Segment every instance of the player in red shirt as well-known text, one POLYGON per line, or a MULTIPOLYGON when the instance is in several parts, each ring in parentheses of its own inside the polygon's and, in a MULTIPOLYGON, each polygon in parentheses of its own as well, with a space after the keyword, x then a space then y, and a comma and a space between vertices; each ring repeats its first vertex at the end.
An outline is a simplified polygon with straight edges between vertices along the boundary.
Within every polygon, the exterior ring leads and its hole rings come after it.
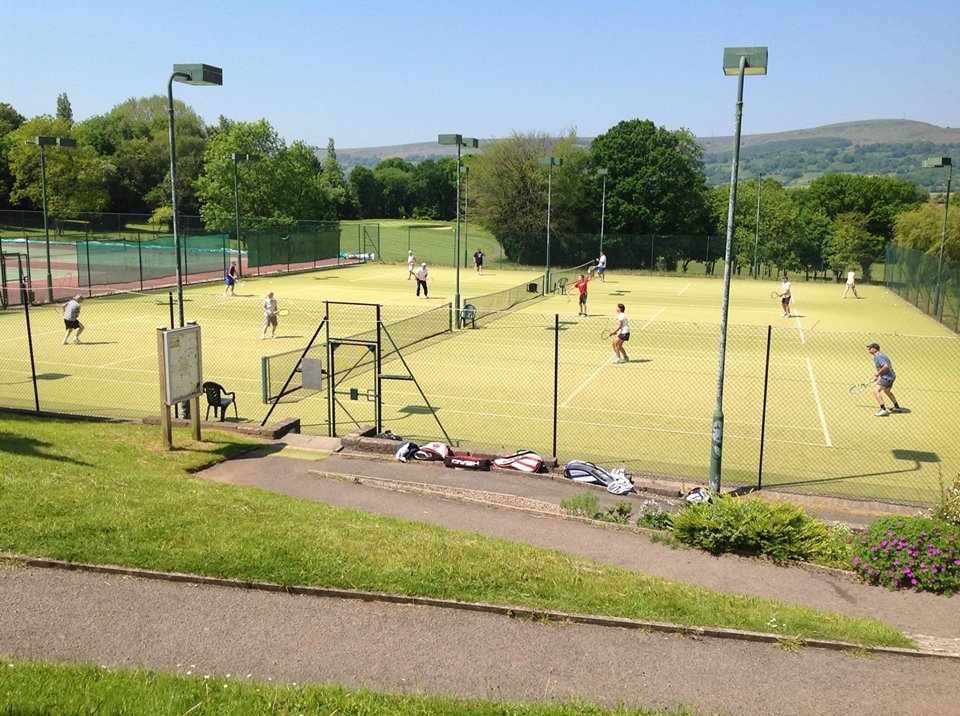
POLYGON ((579 279, 573 286, 579 290, 579 307, 578 316, 587 317, 587 285, 590 279, 589 277, 585 277, 584 274, 580 274, 579 279))

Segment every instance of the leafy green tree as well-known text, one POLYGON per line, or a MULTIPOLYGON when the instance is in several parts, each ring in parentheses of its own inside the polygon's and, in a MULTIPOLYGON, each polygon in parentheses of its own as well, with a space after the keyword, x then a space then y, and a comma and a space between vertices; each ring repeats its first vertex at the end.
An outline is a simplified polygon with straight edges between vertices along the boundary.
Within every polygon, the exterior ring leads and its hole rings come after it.
MULTIPOLYGON (((918 207, 914 210, 900 213, 895 219, 894 241, 899 245, 919 251, 939 255, 941 238, 944 238, 943 231, 944 210, 942 205, 932 201, 918 207)), ((944 259, 955 262, 960 262, 960 206, 955 209, 947 212, 947 228, 944 244, 944 259)))
POLYGON ((323 163, 322 173, 320 177, 320 185, 326 195, 327 200, 333 206, 338 218, 353 213, 353 198, 344 174, 343 168, 337 158, 336 153, 334 139, 329 137, 328 141, 326 158, 323 163))
POLYGON ((894 216, 902 210, 913 208, 927 199, 927 195, 912 182, 882 177, 841 174, 830 174, 815 179, 808 188, 800 192, 801 201, 816 208, 832 219, 841 214, 855 212, 865 217, 867 222, 865 227, 870 233, 887 241, 892 240, 894 216))
MULTIPOLYGON (((47 147, 45 153, 48 212, 56 214, 105 210, 109 202, 107 187, 112 177, 113 166, 99 155, 93 147, 80 143, 76 148, 47 147)), ((35 137, 44 135, 71 137, 71 127, 67 120, 41 116, 29 120, 8 134, 10 168, 14 181, 10 196, 12 202, 25 202, 39 210, 42 206, 42 193, 39 148, 34 142, 35 137)))
POLYGON ((825 258, 830 269, 838 275, 855 266, 860 266, 865 281, 871 279, 871 265, 882 256, 886 239, 869 232, 870 218, 861 212, 847 212, 834 217, 834 230, 828 238, 825 247, 825 258))
POLYGON ((382 202, 380 191, 373 170, 363 166, 357 165, 351 171, 349 177, 349 183, 351 191, 356 200, 358 218, 376 218, 378 214, 378 209, 382 202))
POLYGON ((702 148, 689 130, 670 131, 647 120, 635 119, 621 122, 593 140, 591 147, 594 165, 609 169, 607 188, 607 219, 611 232, 629 234, 706 234, 709 230, 709 218, 706 205, 706 184, 703 174, 702 148))
POLYGON ((7 140, 8 135, 22 125, 27 120, 8 103, 0 103, 0 208, 11 208, 10 194, 13 184, 13 178, 9 166, 9 144, 7 140))
POLYGON ((71 104, 66 93, 62 93, 57 96, 56 111, 56 118, 72 123, 73 121, 73 113, 71 104))
MULTIPOLYGON (((456 215, 456 193, 457 161, 452 158, 442 158, 438 159, 427 159, 414 166, 414 180, 413 184, 414 204, 413 214, 414 218, 433 219, 454 219, 456 215)), ((467 180, 465 175, 461 181, 467 180)))
POLYGON ((266 119, 250 123, 222 120, 206 144, 203 174, 196 180, 196 191, 201 203, 201 215, 206 227, 229 231, 235 219, 234 166, 232 154, 236 152, 257 154, 261 161, 238 164, 238 192, 241 216, 249 219, 258 218, 275 223, 291 223, 296 220, 327 220, 336 218, 335 209, 320 181, 321 165, 312 148, 298 141, 288 148, 266 119))

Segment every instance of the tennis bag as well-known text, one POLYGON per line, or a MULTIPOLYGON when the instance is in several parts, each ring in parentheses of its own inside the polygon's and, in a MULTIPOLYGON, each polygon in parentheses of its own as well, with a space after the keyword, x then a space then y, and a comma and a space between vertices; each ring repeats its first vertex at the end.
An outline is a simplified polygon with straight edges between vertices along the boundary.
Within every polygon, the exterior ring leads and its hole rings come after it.
POLYGON ((620 495, 634 491, 634 485, 626 476, 624 468, 617 468, 610 472, 590 462, 575 460, 567 463, 564 468, 564 475, 568 478, 575 481, 604 486, 609 493, 620 495))
POLYGON ((489 471, 491 466, 491 460, 468 455, 452 456, 448 455, 443 459, 445 467, 460 469, 485 471, 489 471))
POLYGON ((694 488, 684 495, 683 499, 688 504, 696 504, 711 503, 713 502, 711 493, 706 488, 701 487, 694 488))
POLYGON ((441 461, 448 456, 450 452, 449 448, 445 444, 437 442, 430 442, 420 447, 414 454, 415 459, 423 461, 441 461))
POLYGON ((413 458, 420 447, 416 443, 406 442, 400 445, 395 454, 395 458, 396 460, 404 463, 413 458))
POLYGON ((537 454, 531 451, 522 450, 513 454, 499 458, 493 459, 493 466, 504 469, 515 470, 528 473, 537 473, 542 469, 543 463, 543 459, 537 454))

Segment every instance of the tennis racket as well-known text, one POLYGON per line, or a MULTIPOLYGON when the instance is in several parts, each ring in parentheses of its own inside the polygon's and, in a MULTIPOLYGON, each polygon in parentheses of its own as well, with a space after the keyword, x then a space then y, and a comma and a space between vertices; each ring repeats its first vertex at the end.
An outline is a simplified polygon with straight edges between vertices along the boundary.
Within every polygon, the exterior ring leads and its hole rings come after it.
POLYGON ((875 379, 868 382, 860 383, 852 385, 849 389, 849 394, 854 395, 860 394, 864 392, 877 383, 876 379, 875 379))
POLYGON ((770 296, 773 300, 774 299, 780 298, 780 293, 774 290, 775 291, 771 291, 770 296))
POLYGON ((600 336, 600 341, 605 342, 611 338, 610 332, 605 329, 603 331, 602 329, 600 336))

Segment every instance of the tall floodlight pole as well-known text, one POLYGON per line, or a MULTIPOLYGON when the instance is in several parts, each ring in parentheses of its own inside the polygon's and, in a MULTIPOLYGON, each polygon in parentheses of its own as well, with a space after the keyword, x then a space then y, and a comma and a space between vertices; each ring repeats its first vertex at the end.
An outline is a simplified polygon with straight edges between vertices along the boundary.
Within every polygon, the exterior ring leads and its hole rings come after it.
POLYGON ((77 147, 76 140, 64 137, 44 136, 37 136, 34 140, 25 142, 29 144, 35 144, 39 146, 40 150, 42 202, 42 209, 45 241, 46 259, 46 280, 48 292, 48 301, 52 303, 54 299, 52 280, 52 270, 48 221, 48 213, 45 164, 45 146, 77 147))
POLYGON ((544 282, 544 294, 550 293, 551 279, 551 235, 550 237, 551 225, 552 193, 552 171, 554 166, 562 165, 562 158, 558 158, 549 156, 539 158, 539 164, 548 166, 548 200, 547 213, 546 236, 546 256, 544 282))
POLYGON ((237 244, 237 263, 238 275, 242 276, 243 271, 242 266, 242 254, 239 199, 238 182, 238 162, 248 161, 252 162, 259 161, 261 157, 255 154, 243 153, 232 152, 235 205, 235 213, 237 244))
POLYGON ((464 137, 459 134, 438 134, 438 141, 439 145, 457 145, 456 213, 455 248, 454 256, 455 262, 455 293, 453 306, 455 314, 455 324, 459 326, 460 296, 460 178, 462 164, 461 159, 461 147, 477 148, 479 143, 476 138, 464 137))
POLYGON ((761 198, 762 174, 758 175, 756 216, 755 229, 755 248, 753 266, 753 277, 756 281, 758 277, 758 251, 759 229, 761 198))
POLYGON ((168 83, 168 117, 172 213, 179 320, 179 327, 185 326, 184 318, 181 252, 179 230, 175 139, 173 93, 172 87, 174 81, 195 85, 222 85, 222 69, 204 64, 174 64, 168 83))
POLYGON ((735 219, 735 206, 737 186, 742 114, 744 75, 765 75, 767 71, 767 58, 768 52, 766 47, 749 48, 725 48, 723 62, 724 75, 738 75, 738 90, 735 114, 735 127, 727 221, 723 290, 722 300, 716 405, 712 421, 712 438, 709 488, 711 492, 719 492, 721 479, 721 463, 724 419, 722 409, 725 355, 731 269, 731 258, 735 219))
POLYGON ((463 239, 464 249, 464 266, 467 267, 467 255, 469 250, 468 235, 468 187, 469 167, 465 165, 461 167, 464 178, 463 182, 464 204, 463 229, 464 241, 463 239))
POLYGON ((606 168, 597 169, 597 175, 602 177, 602 194, 601 213, 600 236, 600 253, 603 253, 604 231, 605 209, 605 197, 607 176, 609 172, 606 168))
POLYGON ((941 316, 940 306, 941 286, 942 268, 944 249, 947 230, 947 225, 949 204, 952 176, 952 157, 935 157, 924 161, 923 166, 927 168, 937 168, 950 167, 949 171, 946 192, 943 224, 939 249, 939 253, 934 306, 934 316, 939 320, 941 316))

